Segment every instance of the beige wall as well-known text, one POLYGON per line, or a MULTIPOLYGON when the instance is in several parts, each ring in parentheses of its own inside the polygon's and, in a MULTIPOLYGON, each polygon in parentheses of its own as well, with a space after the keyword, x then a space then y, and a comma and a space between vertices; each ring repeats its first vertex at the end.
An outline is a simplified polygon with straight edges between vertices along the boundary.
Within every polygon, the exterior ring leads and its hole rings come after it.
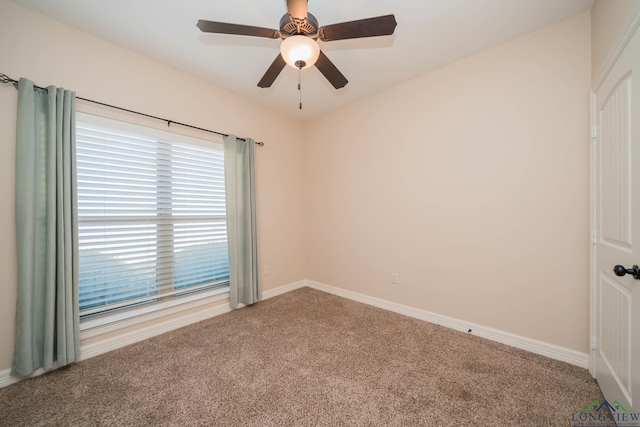
POLYGON ((589 176, 588 95, 590 80, 590 18, 588 12, 446 67, 329 114, 308 124, 307 177, 309 279, 489 327, 586 353, 588 349, 589 176), (399 273, 400 284, 391 285, 391 272, 399 273))
MULTIPOLYGON (((78 95, 203 127, 252 137, 265 142, 266 146, 257 150, 257 191, 259 238, 261 265, 270 265, 270 275, 262 277, 264 291, 306 278, 304 187, 304 147, 293 137, 301 133, 302 125, 264 107, 254 104, 228 92, 130 52, 42 17, 4 0, 0 1, 0 71, 14 78, 27 77, 42 85, 53 84, 77 91, 78 95)), ((14 196, 15 123, 17 91, 9 85, 0 85, 0 255, 0 371, 10 367, 13 349, 16 288, 16 274, 14 196)), ((123 119, 141 122, 132 116, 124 114, 123 119)), ((90 110, 79 101, 78 110, 90 110)), ((99 113, 114 115, 112 111, 104 110, 99 113)), ((167 128, 163 124, 147 122, 151 124, 167 128)))
POLYGON ((627 21, 636 11, 640 10, 640 0, 595 0, 591 10, 592 75, 594 78, 606 59, 609 52, 624 26, 627 21))
MULTIPOLYGON (((588 352, 588 89, 591 77, 590 22, 589 12, 469 58, 302 125, 216 87, 0 0, 0 39, 12 42, 0 44, 0 73, 73 89, 80 95, 193 124, 262 139, 267 146, 258 150, 258 195, 261 266, 270 265, 270 275, 262 277, 265 290, 306 278, 580 351, 588 352), (400 285, 391 285, 391 272, 400 273, 400 285), (305 130, 306 145, 294 139, 305 130)), ((15 88, 0 84, 0 248, 0 371, 11 366, 16 287, 14 215, 15 88)), ((604 46, 620 20, 607 13, 592 27, 599 44, 604 46)), ((77 104, 79 109, 131 120, 129 116, 77 104)), ((596 0, 593 13, 602 13, 609 1, 596 0)))

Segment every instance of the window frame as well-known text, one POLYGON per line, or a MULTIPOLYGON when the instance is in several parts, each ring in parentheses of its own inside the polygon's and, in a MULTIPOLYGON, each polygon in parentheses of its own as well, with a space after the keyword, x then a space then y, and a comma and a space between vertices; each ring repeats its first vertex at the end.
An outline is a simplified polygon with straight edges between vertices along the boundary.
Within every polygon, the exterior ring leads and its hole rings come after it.
MULTIPOLYGON (((80 313, 80 328, 83 339, 104 333, 112 332, 116 330, 152 320, 156 320, 205 305, 222 301, 228 299, 229 286, 228 279, 214 282, 201 289, 191 289, 177 290, 171 295, 160 296, 156 301, 150 301, 143 304, 86 314, 80 313)), ((81 111, 76 111, 76 121, 145 135, 165 142, 170 141, 211 148, 213 146, 223 152, 223 142, 220 136, 207 134, 205 139, 200 135, 196 136, 179 133, 173 128, 166 130, 126 121, 119 117, 114 118, 81 111)))

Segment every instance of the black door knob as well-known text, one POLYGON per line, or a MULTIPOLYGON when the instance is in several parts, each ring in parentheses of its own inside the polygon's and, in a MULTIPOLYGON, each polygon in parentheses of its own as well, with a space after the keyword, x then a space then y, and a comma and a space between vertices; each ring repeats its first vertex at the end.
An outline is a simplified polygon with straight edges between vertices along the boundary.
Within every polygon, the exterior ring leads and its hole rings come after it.
POLYGON ((640 268, 636 265, 635 265, 630 269, 626 269, 624 266, 620 265, 616 265, 613 269, 614 273, 618 276, 622 277, 626 274, 631 274, 634 278, 634 279, 638 280, 640 276, 640 268))

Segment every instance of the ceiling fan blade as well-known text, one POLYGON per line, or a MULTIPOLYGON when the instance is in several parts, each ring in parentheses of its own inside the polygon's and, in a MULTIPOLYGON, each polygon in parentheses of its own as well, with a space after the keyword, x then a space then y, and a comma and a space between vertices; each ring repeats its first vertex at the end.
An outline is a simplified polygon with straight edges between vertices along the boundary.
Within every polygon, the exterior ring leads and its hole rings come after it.
POLYGON ((270 87, 281 72, 284 67, 285 67, 286 63, 281 54, 279 54, 274 61, 268 69, 260 81, 259 80, 258 86, 262 88, 266 88, 270 87))
POLYGON ((279 33, 277 30, 259 27, 250 26, 203 20, 199 20, 197 26, 202 32, 239 35, 272 38, 279 38, 279 33))
POLYGON ((315 65, 333 86, 337 89, 344 87, 349 82, 345 77, 329 59, 321 50, 319 56, 315 65))
POLYGON ((371 18, 346 22, 324 26, 319 29, 319 38, 323 41, 330 41, 348 39, 389 35, 393 34, 397 24, 395 16, 393 14, 371 18))
POLYGON ((293 18, 302 20, 306 18, 308 13, 307 6, 307 0, 287 0, 287 6, 288 12, 293 18))

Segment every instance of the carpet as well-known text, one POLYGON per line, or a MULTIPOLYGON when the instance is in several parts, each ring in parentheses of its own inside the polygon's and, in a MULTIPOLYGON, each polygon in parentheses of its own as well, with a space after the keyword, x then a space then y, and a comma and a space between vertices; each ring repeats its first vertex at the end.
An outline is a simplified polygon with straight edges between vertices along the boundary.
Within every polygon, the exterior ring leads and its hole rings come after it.
POLYGON ((596 383, 587 370, 467 334, 307 288, 301 289, 158 336, 1 389, 0 394, 0 426, 425 426, 571 426, 571 414, 588 406, 592 401, 604 399, 596 383))

